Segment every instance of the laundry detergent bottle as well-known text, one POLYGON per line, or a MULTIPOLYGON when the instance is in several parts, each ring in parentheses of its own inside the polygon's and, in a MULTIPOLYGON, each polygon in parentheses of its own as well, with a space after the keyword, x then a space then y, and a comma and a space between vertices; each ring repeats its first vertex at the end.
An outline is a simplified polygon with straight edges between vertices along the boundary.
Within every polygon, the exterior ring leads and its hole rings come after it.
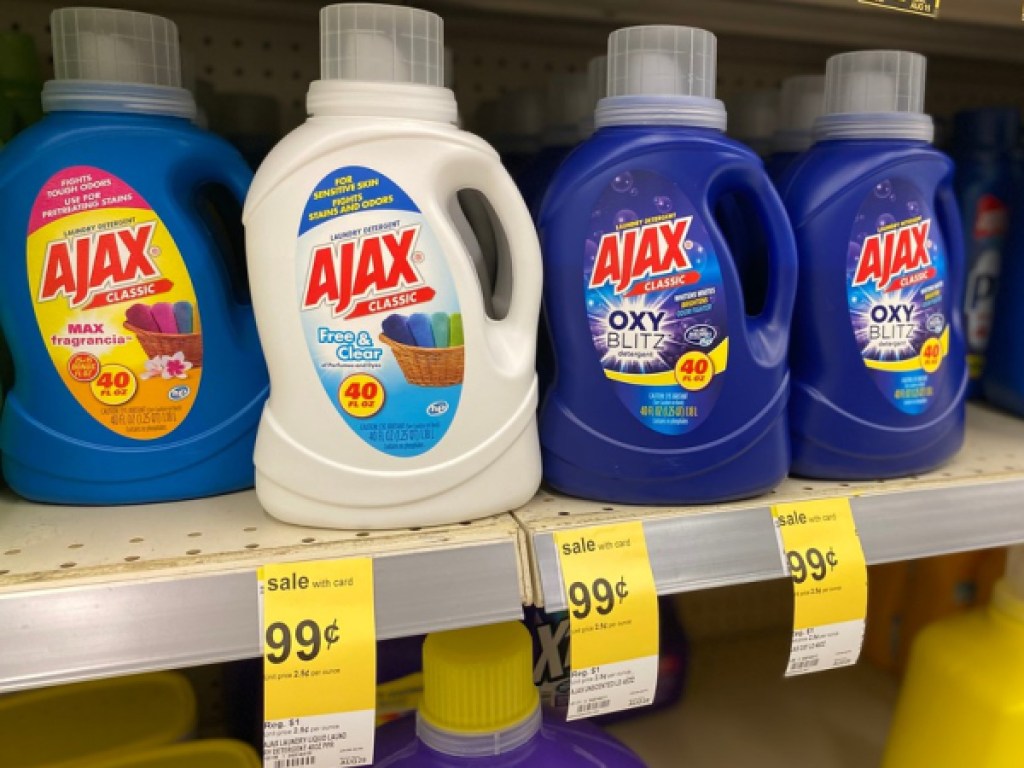
POLYGON ((247 200, 244 215, 254 307, 271 375, 271 396, 261 421, 255 454, 257 495, 270 514, 298 524, 350 528, 388 528, 462 521, 515 508, 531 498, 540 483, 540 460, 536 424, 535 346, 542 274, 537 239, 527 209, 496 153, 484 141, 457 128, 455 95, 442 86, 442 21, 437 15, 406 7, 354 3, 328 6, 321 11, 322 79, 312 83, 308 97, 309 120, 284 139, 262 164, 247 200), (492 218, 496 273, 489 311, 462 218, 453 218, 459 193, 475 195, 492 218))
POLYGON ((791 350, 794 383, 790 406, 794 472, 804 476, 837 479, 874 479, 919 473, 935 468, 953 456, 964 441, 966 354, 960 311, 963 286, 963 243, 953 186, 953 163, 931 146, 933 120, 923 112, 926 60, 918 54, 898 51, 863 51, 836 55, 827 62, 825 115, 816 122, 816 142, 787 177, 782 191, 798 241, 800 273, 791 350))
POLYGON ((781 90, 779 119, 773 142, 773 152, 765 161, 767 173, 777 185, 798 157, 813 145, 813 126, 824 110, 824 75, 799 75, 784 79, 781 90))
POLYGON ((767 491, 785 476, 790 460, 785 412, 789 386, 786 355, 795 284, 795 247, 785 212, 755 153, 723 134, 727 113, 715 97, 716 39, 706 31, 683 27, 653 26, 618 29, 609 39, 609 96, 598 103, 595 134, 570 155, 554 178, 539 217, 545 263, 545 308, 555 360, 553 384, 546 392, 540 416, 546 479, 557 489, 576 496, 629 503, 698 503, 745 497, 767 491), (762 312, 748 317, 733 256, 713 213, 727 195, 748 200, 746 225, 764 235, 767 282, 762 312))
POLYGON ((0 154, 0 317, 15 365, 15 384, 6 401, 0 430, 5 478, 17 493, 34 500, 74 504, 140 503, 202 496, 252 487, 252 453, 260 410, 269 384, 245 284, 244 256, 216 235, 230 228, 230 205, 221 206, 216 222, 208 212, 214 190, 231 201, 240 240, 239 210, 252 176, 242 159, 226 142, 192 125, 196 107, 189 92, 181 87, 177 28, 158 16, 117 10, 76 8, 56 10, 51 18, 56 79, 45 84, 42 99, 46 117, 17 136, 0 154))
MULTIPOLYGON (((964 310, 965 333, 967 342, 969 378, 968 397, 980 397, 987 350, 994 320, 999 279, 1016 195, 1017 169, 1016 148, 1020 126, 1019 111, 1011 106, 960 111, 955 117, 953 155, 956 166, 955 189, 960 208, 967 265, 964 310)), ((1011 352, 1011 359, 1019 356, 1011 352)))
POLYGON ((428 635, 423 648, 424 693, 414 722, 411 718, 387 724, 377 731, 375 765, 379 768, 490 768, 644 768, 640 759, 616 740, 586 721, 567 723, 555 715, 542 712, 539 695, 532 679, 532 649, 529 633, 521 623, 513 622, 428 635))

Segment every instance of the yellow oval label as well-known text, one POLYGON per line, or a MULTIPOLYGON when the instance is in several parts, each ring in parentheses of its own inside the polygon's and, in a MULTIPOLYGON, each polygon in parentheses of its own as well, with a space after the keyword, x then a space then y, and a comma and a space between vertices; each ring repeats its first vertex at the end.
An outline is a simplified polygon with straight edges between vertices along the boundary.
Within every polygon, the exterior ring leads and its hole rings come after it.
POLYGON ((134 189, 117 177, 96 167, 76 166, 54 175, 40 190, 32 210, 27 239, 27 263, 31 295, 41 337, 56 370, 75 399, 96 421, 114 432, 131 439, 152 440, 171 433, 184 422, 196 399, 201 377, 203 348, 199 309, 190 277, 176 244, 157 213, 134 189))

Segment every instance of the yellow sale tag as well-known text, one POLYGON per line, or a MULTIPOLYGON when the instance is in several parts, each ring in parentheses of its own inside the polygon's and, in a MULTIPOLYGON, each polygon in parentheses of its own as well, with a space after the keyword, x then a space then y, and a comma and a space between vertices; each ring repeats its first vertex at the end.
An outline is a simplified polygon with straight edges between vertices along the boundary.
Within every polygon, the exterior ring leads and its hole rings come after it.
POLYGON ((941 0, 857 0, 862 4, 871 5, 901 12, 937 18, 939 13, 941 0))
POLYGON ((786 676, 851 665, 857 662, 863 640, 868 595, 866 562, 848 498, 831 499, 779 504, 771 508, 784 566, 792 579, 795 597, 793 642, 786 676))
POLYGON ((372 764, 376 690, 376 641, 372 558, 266 565, 258 570, 262 610, 265 692, 265 765, 293 765, 314 768, 321 766, 372 764))
POLYGON ((632 522, 558 532, 554 534, 569 611, 571 672, 568 720, 594 716, 650 704, 656 689, 659 647, 659 624, 657 596, 642 523, 632 522))

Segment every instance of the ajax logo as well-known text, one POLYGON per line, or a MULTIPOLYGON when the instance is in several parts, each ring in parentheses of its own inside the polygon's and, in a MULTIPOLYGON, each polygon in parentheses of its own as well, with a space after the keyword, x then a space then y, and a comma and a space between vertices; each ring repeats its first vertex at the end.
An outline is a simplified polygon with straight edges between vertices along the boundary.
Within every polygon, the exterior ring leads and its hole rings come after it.
POLYGON ((180 385, 170 389, 168 393, 168 398, 173 401, 181 401, 188 397, 191 392, 190 386, 180 385))
POLYGON ((447 401, 436 401, 429 404, 426 409, 426 415, 433 417, 438 417, 443 415, 448 412, 450 406, 447 401))
POLYGON ((713 343, 717 336, 717 332, 715 328, 709 325, 702 324, 693 326, 687 329, 684 336, 686 341, 691 344, 705 348, 710 347, 713 343))

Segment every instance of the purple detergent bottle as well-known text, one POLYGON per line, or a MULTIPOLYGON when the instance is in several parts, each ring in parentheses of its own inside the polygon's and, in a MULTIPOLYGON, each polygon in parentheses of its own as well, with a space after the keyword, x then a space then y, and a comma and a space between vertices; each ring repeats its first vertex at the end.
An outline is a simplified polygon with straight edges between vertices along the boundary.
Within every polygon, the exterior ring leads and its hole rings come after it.
POLYGON ((961 315, 964 272, 963 237, 953 186, 953 162, 931 146, 934 122, 923 112, 926 61, 922 55, 901 51, 857 51, 831 57, 826 68, 825 114, 815 123, 816 144, 799 159, 781 187, 799 248, 799 277, 790 354, 793 383, 790 411, 794 475, 831 479, 879 479, 930 471, 952 457, 963 443, 965 426, 966 350, 961 315))
POLYGON ((635 754, 596 727, 583 721, 566 724, 542 714, 539 695, 533 683, 532 647, 529 632, 518 621, 429 635, 423 647, 424 692, 415 722, 409 719, 388 724, 377 731, 375 767, 380 768, 554 768, 643 768, 644 764, 635 754))

